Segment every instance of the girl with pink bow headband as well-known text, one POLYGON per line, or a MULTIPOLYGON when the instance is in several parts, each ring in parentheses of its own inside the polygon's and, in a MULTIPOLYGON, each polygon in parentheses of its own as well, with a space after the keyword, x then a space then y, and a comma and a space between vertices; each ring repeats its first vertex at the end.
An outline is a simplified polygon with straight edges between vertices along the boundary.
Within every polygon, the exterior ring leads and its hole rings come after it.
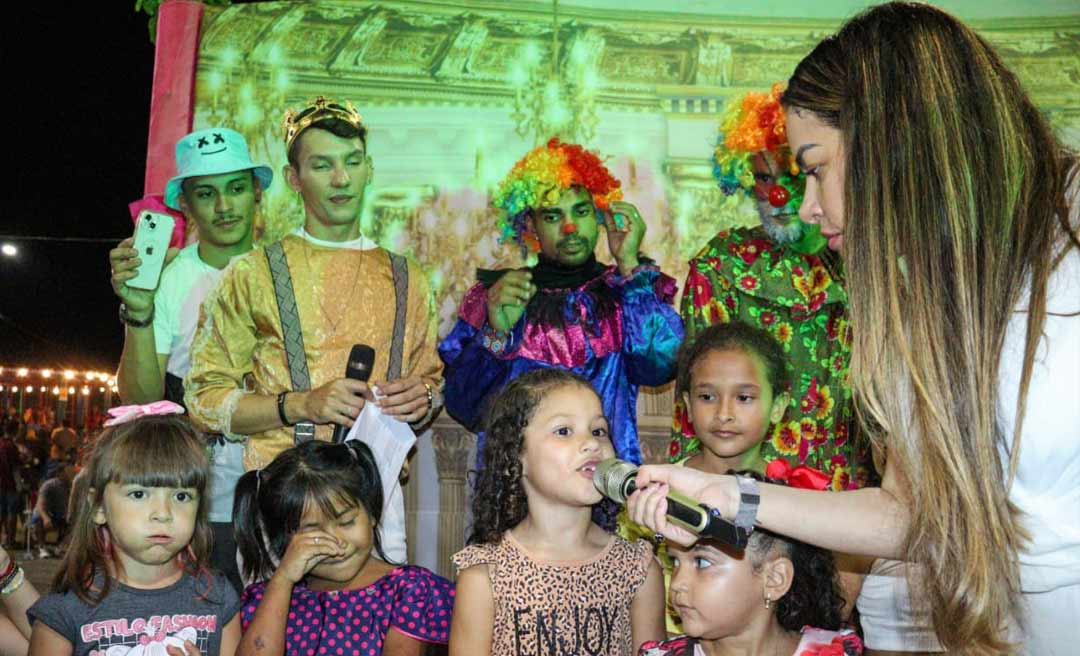
POLYGON ((212 538, 207 518, 209 465, 206 443, 175 403, 163 401, 145 405, 113 408, 85 468, 87 496, 78 507, 64 563, 54 583, 54 593, 42 598, 27 612, 32 623, 31 652, 65 656, 107 652, 135 656, 152 653, 188 656, 199 654, 234 654, 240 639, 239 598, 226 579, 207 570, 212 538))

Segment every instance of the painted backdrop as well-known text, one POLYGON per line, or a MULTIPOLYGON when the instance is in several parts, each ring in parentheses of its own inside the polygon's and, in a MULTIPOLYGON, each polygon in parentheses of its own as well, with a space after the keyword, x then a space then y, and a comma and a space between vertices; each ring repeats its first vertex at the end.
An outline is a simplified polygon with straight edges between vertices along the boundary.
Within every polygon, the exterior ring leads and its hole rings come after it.
MULTIPOLYGON (((743 17, 559 7, 557 17, 544 2, 325 1, 273 2, 206 8, 202 28, 196 88, 195 129, 218 123, 236 128, 250 140, 256 158, 279 170, 286 160, 279 127, 283 108, 295 107, 316 94, 352 99, 368 123, 375 176, 365 216, 365 231, 388 248, 414 256, 429 269, 437 296, 442 335, 449 329, 457 302, 474 278, 474 268, 515 261, 516 254, 495 243, 495 217, 488 209, 489 194, 496 182, 525 151, 555 132, 606 153, 628 199, 638 205, 649 226, 644 250, 681 281, 689 258, 720 228, 755 221, 752 205, 721 196, 712 180, 708 158, 716 136, 717 112, 726 98, 785 79, 814 44, 838 26, 838 19, 743 17)), ((1072 144, 1080 141, 1080 17, 972 21, 999 49, 1072 144)), ((260 241, 276 238, 302 221, 299 201, 279 180, 270 191, 259 223, 260 241)))

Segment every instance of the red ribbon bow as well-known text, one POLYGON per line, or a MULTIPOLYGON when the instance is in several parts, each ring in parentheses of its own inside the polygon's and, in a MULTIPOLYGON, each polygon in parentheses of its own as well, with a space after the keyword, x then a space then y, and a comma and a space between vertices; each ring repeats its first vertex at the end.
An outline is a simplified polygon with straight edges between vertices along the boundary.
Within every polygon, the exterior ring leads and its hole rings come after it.
POLYGON ((786 460, 779 458, 768 463, 765 473, 766 477, 787 482, 792 487, 806 489, 826 490, 830 487, 831 477, 823 472, 804 465, 794 467, 786 460))

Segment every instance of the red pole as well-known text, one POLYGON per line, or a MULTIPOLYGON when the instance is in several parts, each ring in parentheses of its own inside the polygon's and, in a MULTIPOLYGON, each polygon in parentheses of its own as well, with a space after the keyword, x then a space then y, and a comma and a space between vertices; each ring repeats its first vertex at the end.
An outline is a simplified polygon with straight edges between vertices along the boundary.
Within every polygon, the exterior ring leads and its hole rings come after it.
POLYGON ((151 101, 144 195, 163 194, 166 182, 175 174, 174 147, 179 138, 191 131, 193 120, 196 65, 198 57, 199 33, 203 11, 202 3, 189 0, 168 0, 159 6, 158 15, 154 75, 151 101))

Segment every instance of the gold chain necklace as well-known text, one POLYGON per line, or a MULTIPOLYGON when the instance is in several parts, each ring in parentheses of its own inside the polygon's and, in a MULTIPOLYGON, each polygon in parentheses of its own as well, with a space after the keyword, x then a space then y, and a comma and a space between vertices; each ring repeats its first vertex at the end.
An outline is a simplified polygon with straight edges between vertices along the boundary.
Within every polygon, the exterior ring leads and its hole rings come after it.
MULTIPOLYGON (((333 335, 338 335, 337 327, 345 317, 349 306, 348 302, 352 297, 357 287, 363 262, 363 254, 358 252, 359 256, 354 273, 352 285, 347 295, 341 299, 341 310, 336 321, 331 318, 324 305, 323 295, 319 290, 319 280, 310 262, 309 249, 314 246, 308 239, 304 239, 304 257, 309 276, 312 278, 313 294, 325 321, 329 326, 333 335)), ((352 250, 354 249, 342 248, 340 250, 352 250)))

